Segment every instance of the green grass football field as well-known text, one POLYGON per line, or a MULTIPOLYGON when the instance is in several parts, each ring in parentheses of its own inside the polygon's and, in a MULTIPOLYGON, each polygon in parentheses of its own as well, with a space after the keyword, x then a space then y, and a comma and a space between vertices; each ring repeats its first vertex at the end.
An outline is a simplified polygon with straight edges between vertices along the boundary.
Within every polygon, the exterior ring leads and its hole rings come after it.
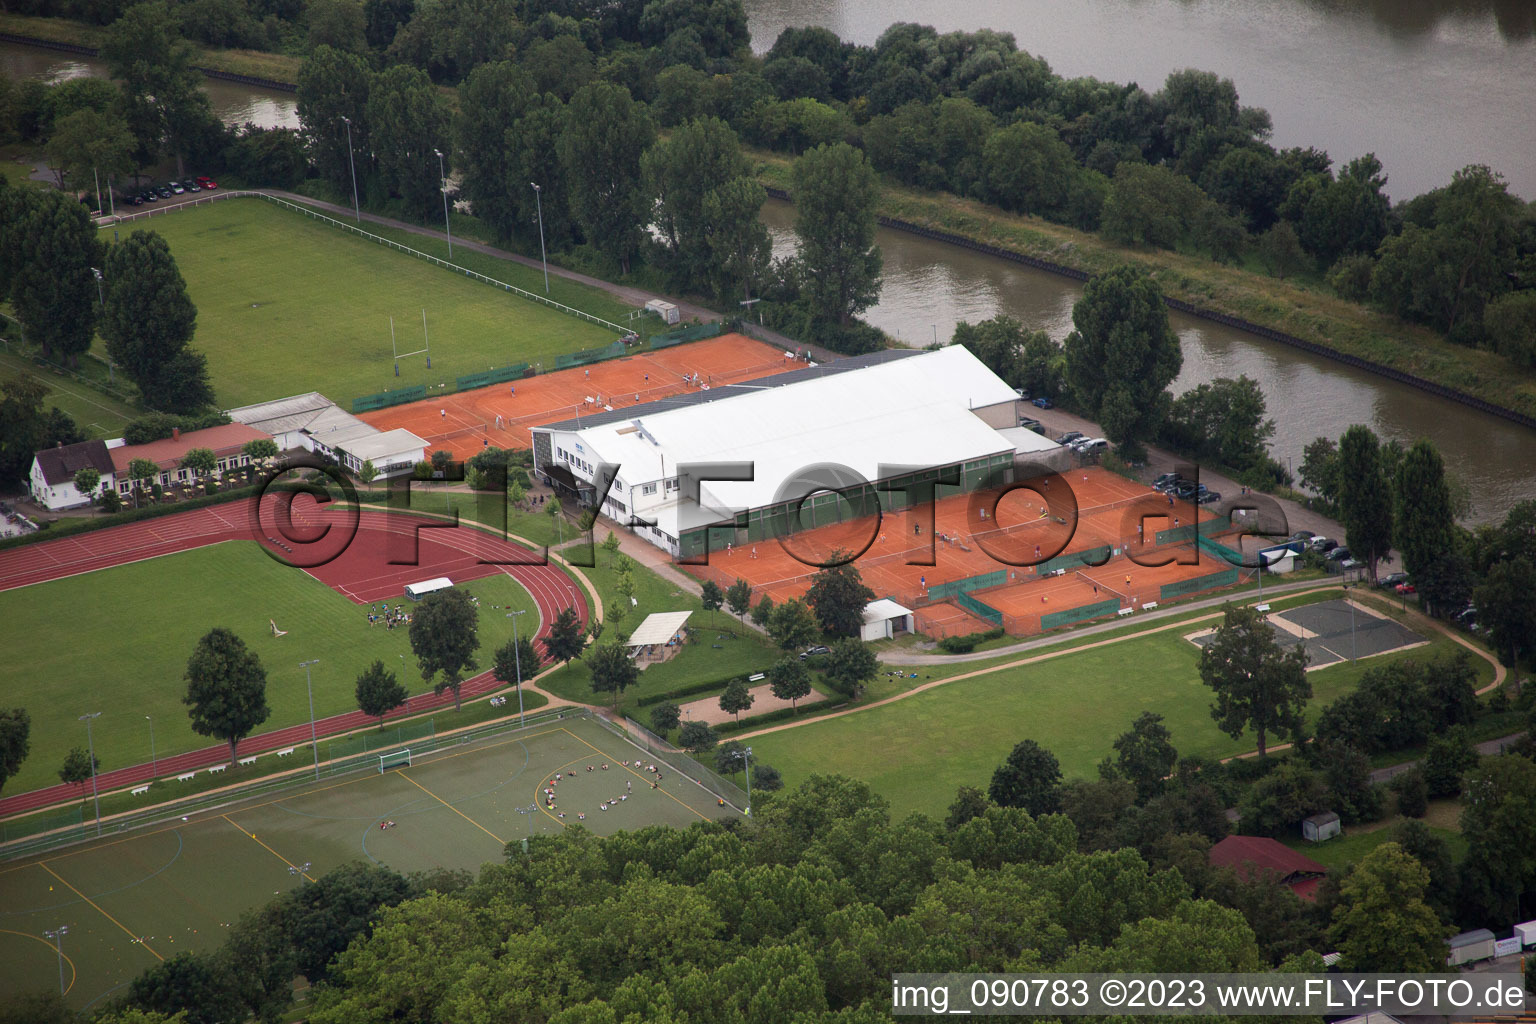
MULTIPOLYGON (((993 772, 1017 742, 1031 738, 1057 755, 1065 778, 1096 778, 1096 763, 1113 752, 1112 743, 1143 710, 1162 714, 1179 754, 1224 757, 1254 750, 1250 735, 1234 741, 1218 730, 1210 716, 1211 692, 1199 681, 1197 648, 1179 630, 1071 652, 1050 659, 940 686, 884 706, 750 739, 756 758, 779 769, 789 789, 813 774, 842 774, 863 780, 890 801, 896 818, 915 811, 942 817, 960 785, 987 788, 993 772)), ((1354 688, 1364 670, 1404 657, 1431 658, 1459 648, 1442 637, 1426 647, 1309 672, 1314 694, 1310 714, 1354 688)), ((1491 666, 1476 658, 1480 686, 1491 680, 1491 666)))
MULTIPOLYGON (((123 224, 117 231, 154 230, 167 240, 199 313, 193 345, 206 354, 219 406, 232 407, 318 390, 347 409, 355 396, 416 384, 451 383, 460 375, 519 362, 551 362, 556 354, 603 345, 615 339, 612 331, 476 281, 258 199, 232 199, 123 224), (400 360, 400 377, 393 376, 390 316, 401 353, 423 348, 422 309, 426 312, 433 366, 420 355, 400 360)), ((593 290, 577 307, 611 321, 626 309, 593 290)))
POLYGON ((651 789, 652 773, 619 764, 645 757, 644 752, 591 720, 571 717, 413 759, 413 766, 381 773, 372 770, 193 815, 189 819, 0 866, 0 998, 56 985, 58 957, 44 932, 63 926, 67 1001, 77 1009, 90 1006, 157 961, 184 951, 215 949, 239 914, 300 883, 298 868, 311 879, 352 860, 373 860, 403 872, 435 868, 471 870, 502 857, 505 845, 579 824, 601 835, 659 824, 681 827, 727 813, 712 794, 668 768, 658 789, 651 789), (558 771, 576 773, 559 781, 555 811, 546 810, 539 794, 558 771))
MULTIPOLYGON (((355 679, 375 658, 384 661, 413 695, 426 690, 410 650, 407 630, 368 626, 364 610, 303 571, 279 565, 251 541, 233 541, 0 593, 0 621, 6 622, 8 656, 0 662, 0 691, 10 705, 26 707, 32 719, 31 754, 5 788, 11 794, 54 784, 68 749, 87 744, 81 713, 102 711, 92 728, 95 750, 103 771, 150 761, 150 715, 158 757, 217 743, 192 731, 183 703, 185 664, 199 638, 217 624, 234 630, 260 658, 268 673, 267 700, 272 712, 261 732, 307 721, 308 710, 303 660, 320 659, 313 669, 315 712, 321 717, 356 709, 355 679), (275 619, 287 636, 271 637, 268 620, 275 619)), ((496 606, 531 610, 523 628, 537 621, 538 611, 530 595, 510 577, 500 574, 461 585, 481 600, 479 661, 488 667, 493 652, 511 636, 512 626, 496 606)))

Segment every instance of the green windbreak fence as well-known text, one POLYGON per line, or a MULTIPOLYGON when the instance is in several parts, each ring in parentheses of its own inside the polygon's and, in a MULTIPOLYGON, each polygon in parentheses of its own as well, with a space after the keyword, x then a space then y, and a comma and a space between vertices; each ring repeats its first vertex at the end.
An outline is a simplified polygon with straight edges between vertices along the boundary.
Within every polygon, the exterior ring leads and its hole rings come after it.
POLYGON ((1227 565, 1237 567, 1243 565, 1244 557, 1241 553, 1203 535, 1197 538, 1197 549, 1216 555, 1227 565))
POLYGON ((1001 612, 974 598, 968 593, 961 592, 954 595, 955 602, 963 608, 997 626, 1002 626, 1003 617, 1001 612))
POLYGON ((426 397, 426 387, 422 385, 415 385, 399 389, 357 397, 352 402, 352 413, 371 411, 392 406, 421 400, 426 397))
MULTIPOLYGON (((1157 544, 1180 543, 1195 540, 1197 536, 1197 529, 1193 523, 1157 532, 1155 538, 1157 544)), ((1229 516, 1219 516, 1198 524, 1198 535, 1208 536, 1228 531, 1231 526, 1229 516)))
POLYGON ((456 381, 456 391, 463 392, 519 379, 524 376, 529 367, 529 363, 521 362, 510 366, 473 373, 458 377, 456 381))
POLYGON ((661 349, 692 341, 715 337, 723 332, 723 326, 716 321, 708 324, 692 325, 659 335, 653 335, 650 339, 651 349, 661 349))
POLYGON ((626 354, 627 348, 622 340, 616 340, 607 346, 557 355, 555 362, 555 369, 565 369, 581 366, 614 358, 626 354))
POLYGON ((1121 606, 1116 598, 1041 616, 1041 624, 1043 631, 1098 617, 1116 614, 1121 606))
POLYGON ((1202 576, 1163 585, 1160 589, 1160 600, 1168 600, 1204 590, 1231 585, 1238 582, 1239 576, 1237 569, 1229 569, 1202 576))
POLYGON ((404 746, 435 737, 435 719, 429 719, 422 722, 410 723, 391 730, 365 732, 327 743, 323 758, 329 760, 351 757, 371 751, 404 746))
POLYGON ((1108 561, 1112 553, 1110 546, 1106 545, 1084 551, 1064 554, 1051 559, 1038 566, 1037 573, 1042 576, 1052 573, 1058 569, 1074 571, 1084 566, 1101 565, 1108 561))
POLYGON ((943 600, 972 591, 1001 586, 1007 582, 1006 570, 998 570, 993 572, 934 585, 928 592, 930 597, 935 600, 943 600))

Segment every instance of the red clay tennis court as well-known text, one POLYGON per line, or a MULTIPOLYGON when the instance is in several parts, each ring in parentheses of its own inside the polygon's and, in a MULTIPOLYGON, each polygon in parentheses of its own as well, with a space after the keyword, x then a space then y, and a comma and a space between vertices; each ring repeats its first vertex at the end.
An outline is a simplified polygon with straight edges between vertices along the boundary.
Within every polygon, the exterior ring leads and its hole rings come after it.
POLYGON ((756 596, 767 595, 777 602, 806 593, 819 562, 827 562, 835 550, 858 554, 854 561, 868 587, 916 610, 918 630, 936 637, 981 631, 993 626, 956 588, 999 615, 1007 633, 1025 635, 1042 631, 1042 618, 1116 600, 1118 608, 1136 608, 1159 601, 1165 585, 1212 575, 1231 566, 1194 547, 1191 524, 1213 525, 1216 514, 1187 502, 1175 501, 1097 466, 1030 480, 1008 492, 984 491, 944 498, 924 507, 866 517, 711 553, 707 565, 686 565, 687 571, 727 588, 738 576, 752 584, 756 596), (1082 552, 1096 552, 1096 567, 1068 557, 1082 552))
POLYGON ((382 430, 405 428, 427 441, 431 450, 447 450, 457 459, 466 459, 488 446, 509 449, 531 448, 530 427, 614 408, 624 408, 667 397, 781 373, 805 366, 781 349, 733 332, 717 337, 605 361, 588 366, 556 371, 460 393, 448 393, 407 404, 359 414, 360 419, 382 430))

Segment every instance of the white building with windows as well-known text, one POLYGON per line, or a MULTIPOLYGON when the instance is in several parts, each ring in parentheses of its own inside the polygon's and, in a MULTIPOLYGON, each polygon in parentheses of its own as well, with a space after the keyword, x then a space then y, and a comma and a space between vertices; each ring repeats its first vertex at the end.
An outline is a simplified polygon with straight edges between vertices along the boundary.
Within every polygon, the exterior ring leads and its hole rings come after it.
POLYGON ((589 506, 600 501, 602 513, 673 555, 697 555, 728 542, 741 544, 911 503, 935 485, 940 495, 1011 481, 1016 458, 1050 463, 1061 448, 1039 434, 1014 430, 1023 404, 1017 393, 961 346, 930 351, 890 350, 537 427, 532 430, 535 473, 559 492, 589 506), (721 479, 730 473, 686 468, 730 463, 751 465, 751 479, 721 479))
POLYGON ((364 463, 372 461, 378 479, 410 474, 417 463, 426 458, 427 442, 405 428, 382 431, 344 410, 320 393, 313 392, 226 411, 232 420, 254 426, 271 434, 281 450, 311 451, 339 462, 352 472, 360 472, 364 463))

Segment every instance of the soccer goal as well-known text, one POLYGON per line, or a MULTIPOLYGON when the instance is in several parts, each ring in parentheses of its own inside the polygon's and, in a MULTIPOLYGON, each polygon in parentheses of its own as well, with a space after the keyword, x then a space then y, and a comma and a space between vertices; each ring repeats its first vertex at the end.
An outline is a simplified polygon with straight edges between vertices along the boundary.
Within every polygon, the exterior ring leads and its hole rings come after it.
POLYGON ((405 767, 411 766, 411 749, 406 749, 379 756, 379 770, 381 774, 392 768, 405 767))

